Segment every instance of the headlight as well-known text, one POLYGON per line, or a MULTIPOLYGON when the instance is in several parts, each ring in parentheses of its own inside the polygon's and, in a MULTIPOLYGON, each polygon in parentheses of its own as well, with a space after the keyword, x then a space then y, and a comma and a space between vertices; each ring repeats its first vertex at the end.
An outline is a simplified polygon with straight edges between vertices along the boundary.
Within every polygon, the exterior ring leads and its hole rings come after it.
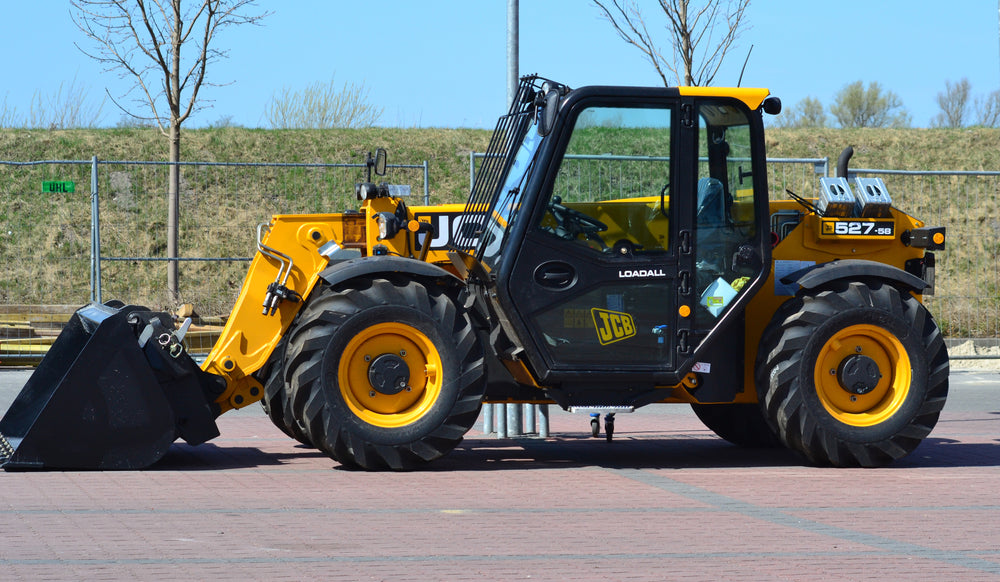
POLYGON ((379 233, 378 240, 385 240, 394 238, 399 231, 399 225, 397 217, 393 213, 387 212, 383 212, 376 214, 376 220, 378 224, 378 229, 379 233))
POLYGON ((363 201, 375 197, 376 189, 375 184, 369 182, 355 183, 356 200, 363 201))

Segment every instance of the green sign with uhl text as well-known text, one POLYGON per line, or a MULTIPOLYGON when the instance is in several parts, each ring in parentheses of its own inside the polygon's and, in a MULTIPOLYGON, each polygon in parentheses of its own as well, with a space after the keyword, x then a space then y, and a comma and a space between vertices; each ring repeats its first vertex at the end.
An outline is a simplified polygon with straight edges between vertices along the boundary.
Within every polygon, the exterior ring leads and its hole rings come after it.
POLYGON ((75 182, 71 181, 42 181, 42 193, 75 193, 75 182))

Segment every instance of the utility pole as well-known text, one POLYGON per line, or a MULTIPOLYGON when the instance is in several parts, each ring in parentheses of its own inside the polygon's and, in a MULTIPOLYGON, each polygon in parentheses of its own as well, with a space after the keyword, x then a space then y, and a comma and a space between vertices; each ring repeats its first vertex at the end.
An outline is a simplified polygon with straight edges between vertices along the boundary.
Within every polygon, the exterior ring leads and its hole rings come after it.
POLYGON ((507 103, 508 107, 511 105, 516 97, 519 84, 519 0, 508 0, 507 11, 507 103))
MULTIPOLYGON (((508 0, 507 5, 507 103, 510 107, 517 97, 519 72, 519 0, 508 0)), ((506 416, 505 421, 498 418, 497 435, 499 439, 523 434, 522 409, 521 404, 506 404, 498 410, 498 417, 506 416)))

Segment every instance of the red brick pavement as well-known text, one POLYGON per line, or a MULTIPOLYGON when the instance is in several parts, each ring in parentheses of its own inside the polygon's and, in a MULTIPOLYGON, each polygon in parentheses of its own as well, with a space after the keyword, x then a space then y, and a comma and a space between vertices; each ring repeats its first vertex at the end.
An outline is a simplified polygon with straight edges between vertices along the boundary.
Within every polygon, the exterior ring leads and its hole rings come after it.
POLYGON ((552 412, 553 438, 498 441, 474 430, 457 450, 425 471, 399 474, 345 471, 331 460, 286 438, 258 412, 220 418, 221 438, 200 447, 178 445, 152 470, 133 472, 0 472, 0 566, 3 580, 525 580, 1000 580, 1000 415, 988 412, 946 412, 934 433, 913 455, 887 469, 847 470, 807 467, 787 451, 747 451, 715 439, 690 413, 677 407, 653 407, 619 418, 615 443, 590 438, 587 416, 552 412))

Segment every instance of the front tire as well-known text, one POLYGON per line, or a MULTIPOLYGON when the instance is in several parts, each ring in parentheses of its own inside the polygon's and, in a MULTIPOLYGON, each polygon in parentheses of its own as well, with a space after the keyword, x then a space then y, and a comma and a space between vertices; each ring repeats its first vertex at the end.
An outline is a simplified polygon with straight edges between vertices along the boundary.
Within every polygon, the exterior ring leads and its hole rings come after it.
POLYGON ((287 341, 283 339, 276 347, 267 363, 258 375, 264 388, 264 396, 260 402, 263 409, 273 424, 288 436, 309 447, 314 448, 309 438, 292 416, 291 409, 282 371, 282 367, 287 341))
POLYGON ((478 418, 485 386, 482 349, 468 317, 441 289, 414 281, 394 282, 384 279, 351 282, 355 287, 338 290, 323 285, 314 291, 289 337, 285 369, 293 415, 301 423, 311 442, 340 463, 371 470, 411 470, 444 455, 456 446, 478 418))
POLYGON ((824 465, 876 467, 910 454, 934 428, 947 397, 949 365, 947 352, 939 329, 927 309, 910 294, 881 281, 868 282, 838 282, 830 289, 806 292, 781 307, 764 334, 756 368, 758 396, 766 419, 785 445, 804 454, 812 463, 824 465))

